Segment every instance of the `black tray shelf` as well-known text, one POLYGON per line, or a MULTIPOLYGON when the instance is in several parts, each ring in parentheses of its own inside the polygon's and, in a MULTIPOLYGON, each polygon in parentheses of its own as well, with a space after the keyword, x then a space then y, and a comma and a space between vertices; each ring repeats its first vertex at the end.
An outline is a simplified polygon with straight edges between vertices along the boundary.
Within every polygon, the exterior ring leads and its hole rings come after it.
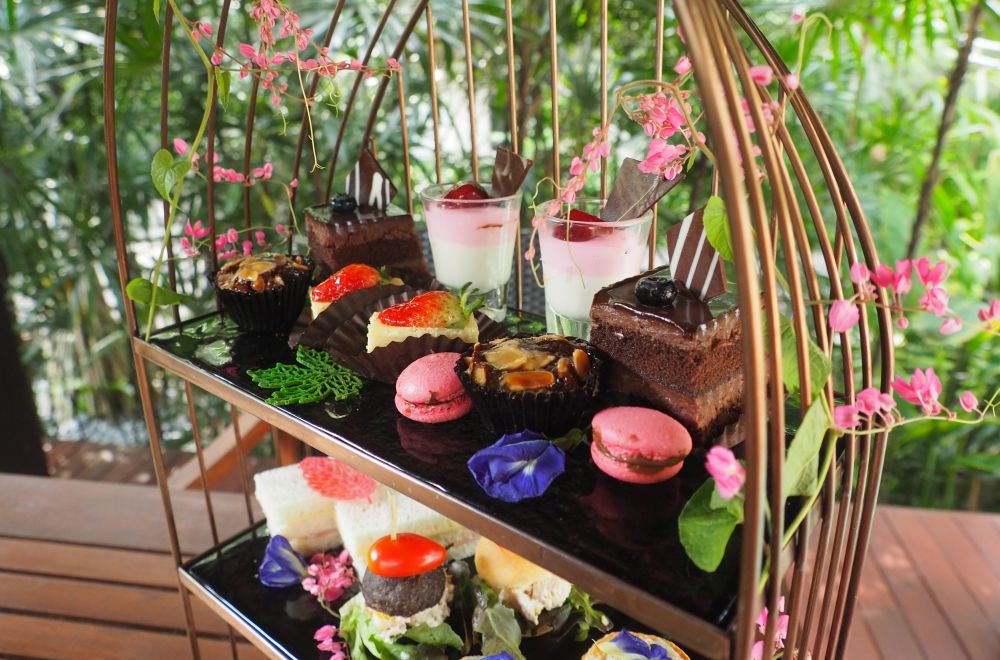
MULTIPOLYGON (((403 419, 394 408, 392 386, 367 382, 361 394, 349 403, 278 407, 263 402, 269 394, 253 385, 245 371, 292 360, 293 353, 284 339, 237 335, 214 318, 192 319, 149 342, 133 338, 137 354, 151 362, 340 460, 560 575, 640 623, 667 636, 687 650, 712 657, 728 657, 730 642, 728 629, 734 612, 738 584, 739 534, 734 535, 719 570, 709 575, 692 565, 679 543, 676 520, 686 499, 707 477, 700 455, 693 455, 677 478, 653 486, 631 486, 605 476, 593 467, 586 447, 578 447, 567 456, 567 469, 541 498, 510 505, 490 498, 475 484, 465 463, 471 454, 496 440, 473 414, 447 424, 425 425, 403 419)), ((194 593, 203 597, 210 592, 198 587, 194 593)))

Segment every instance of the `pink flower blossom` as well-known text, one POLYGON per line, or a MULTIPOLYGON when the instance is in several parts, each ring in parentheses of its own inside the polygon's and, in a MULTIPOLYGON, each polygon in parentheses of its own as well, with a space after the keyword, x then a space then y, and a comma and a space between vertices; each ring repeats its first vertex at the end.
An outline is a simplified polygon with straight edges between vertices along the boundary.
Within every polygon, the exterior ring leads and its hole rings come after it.
POLYGON ((196 256, 201 253, 196 246, 192 244, 192 242, 185 236, 180 238, 180 244, 184 252, 188 256, 196 256))
POLYGON ((647 173, 655 173, 667 180, 673 180, 683 169, 684 156, 687 150, 685 146, 671 144, 662 139, 653 139, 649 144, 646 157, 638 166, 639 171, 647 173))
POLYGON ((943 261, 939 261, 932 266, 928 257, 922 257, 916 260, 915 264, 920 281, 925 287, 932 288, 940 286, 947 277, 947 264, 943 261))
POLYGON ((203 225, 202 221, 197 220, 192 227, 190 220, 188 220, 184 229, 184 233, 191 237, 195 240, 199 240, 207 236, 211 231, 203 225))
POLYGON ((263 165, 263 166, 253 169, 252 174, 254 177, 262 180, 266 180, 271 178, 273 173, 273 168, 272 164, 268 162, 263 165))
POLYGON ((905 296, 912 288, 912 280, 911 276, 912 270, 912 264, 911 260, 905 259, 896 262, 896 267, 893 287, 896 293, 901 296, 905 296))
POLYGON ((857 324, 860 317, 860 313, 856 305, 852 302, 845 300, 837 300, 832 303, 829 313, 829 322, 830 326, 835 332, 842 333, 847 332, 857 324))
POLYGON ((856 284, 860 284, 869 280, 871 276, 871 273, 865 264, 860 262, 852 265, 850 269, 850 280, 856 284))
POLYGON ((224 260, 230 259, 238 255, 236 249, 230 249, 223 252, 219 253, 218 258, 224 260))
POLYGON ((350 557, 346 550, 337 555, 319 553, 313 556, 307 569, 308 577, 303 579, 302 584, 304 589, 321 600, 328 602, 336 601, 356 580, 350 557))
POLYGON ((279 223, 275 225, 275 232, 279 234, 280 235, 285 235, 288 231, 285 225, 281 223, 279 223))
POLYGON ((918 301, 921 306, 921 308, 932 313, 936 316, 942 316, 946 314, 948 310, 948 303, 949 297, 946 291, 940 287, 935 286, 928 288, 918 301))
POLYGON ((238 242, 239 238, 238 232, 233 228, 229 228, 226 233, 226 239, 229 244, 234 245, 238 242))
POLYGON ((261 230, 257 230, 254 234, 256 242, 259 246, 263 247, 266 245, 266 241, 265 232, 261 230))
POLYGON ((206 37, 211 37, 213 33, 213 29, 210 23, 206 22, 198 22, 195 26, 195 30, 201 33, 206 37))
POLYGON ((935 415, 941 411, 941 406, 938 401, 942 388, 941 383, 932 368, 928 368, 925 372, 917 368, 908 382, 898 375, 891 385, 893 389, 905 400, 920 407, 923 412, 928 415, 935 415))
POLYGON ((338 633, 338 627, 331 625, 325 625, 318 629, 314 634, 314 640, 318 642, 317 649, 321 651, 328 651, 333 653, 329 660, 346 660, 345 650, 345 646, 344 642, 335 639, 338 633))
POLYGON ((750 68, 749 72, 752 80, 758 84, 766 86, 771 84, 773 80, 773 71, 770 66, 765 64, 766 65, 757 65, 750 68))
POLYGON ((252 45, 245 43, 241 43, 239 46, 239 51, 242 56, 248 58, 253 58, 257 53, 256 49, 252 45))
POLYGON ((225 247, 227 240, 227 236, 224 234, 219 234, 215 239, 215 246, 217 251, 221 250, 225 247))
POLYGON ((389 58, 387 61, 388 68, 391 70, 400 70, 400 65, 399 61, 395 58, 389 58))
POLYGON ((725 500, 730 500, 738 493, 743 486, 746 476, 745 470, 730 449, 717 444, 711 448, 706 457, 706 469, 715 481, 718 494, 725 500))
POLYGON ((571 176, 578 176, 584 173, 587 168, 586 163, 582 159, 578 157, 574 157, 569 168, 569 172, 571 176))
POLYGON ((905 315, 901 315, 896 324, 900 330, 906 330, 909 326, 909 319, 905 315))
POLYGON ((961 319, 957 317, 949 317, 944 320, 939 329, 939 332, 943 335, 947 336, 955 334, 961 330, 963 326, 961 319))
POLYGON ((223 53, 222 49, 215 49, 213 53, 210 58, 211 63, 215 66, 221 65, 223 58, 224 53, 223 53))
POLYGON ((1000 300, 992 300, 986 308, 979 310, 978 315, 979 320, 984 323, 995 324, 1000 323, 1000 300))
POLYGON ((243 255, 246 256, 251 256, 253 248, 253 243, 250 239, 242 241, 242 245, 243 255))
POLYGON ((690 72, 692 68, 692 64, 688 56, 684 55, 679 58, 674 67, 674 71, 679 75, 684 75, 690 72))
POLYGON ((961 407, 967 412, 973 412, 977 410, 978 404, 978 398, 970 391, 966 391, 960 396, 959 400, 961 407))
MULTIPOLYGON (((778 607, 779 615, 777 620, 775 636, 775 648, 780 649, 784 648, 784 641, 787 637, 789 621, 789 615, 783 614, 785 605, 785 599, 782 595, 778 602, 778 607)), ((768 618, 768 609, 765 605, 761 611, 756 622, 758 629, 762 635, 766 635, 766 630, 768 618)), ((764 641, 760 640, 754 644, 751 654, 752 660, 760 660, 763 656, 763 649, 764 641)))
POLYGON ((888 412, 894 408, 896 404, 891 393, 884 393, 874 387, 869 387, 861 391, 857 396, 855 402, 856 412, 870 417, 874 415, 888 412))
POLYGON ((895 274, 893 270, 890 266, 881 263, 870 275, 873 282, 880 287, 887 288, 893 288, 895 283, 895 274))
POLYGON ((173 146, 175 150, 178 154, 182 156, 186 154, 189 148, 188 143, 184 139, 180 138, 175 138, 173 141, 173 146))
POLYGON ((790 91, 794 91, 800 88, 800 79, 797 73, 792 72, 787 74, 785 78, 785 83, 787 87, 790 91))
POLYGON ((842 405, 834 407, 834 423, 837 428, 844 429, 851 429, 857 427, 860 422, 859 412, 857 407, 852 405, 842 405))
POLYGON ((352 59, 349 64, 349 68, 353 70, 361 70, 363 67, 363 63, 356 59, 352 59))
MULTIPOLYGON (((674 96, 669 96, 662 92, 658 92, 641 96, 638 101, 638 108, 637 119, 642 125, 648 137, 665 139, 671 137, 685 126, 686 120, 680 104, 674 96)), ((606 153, 601 155, 607 157, 606 153)))
POLYGON ((299 182, 297 177, 293 178, 291 182, 289 183, 289 187, 294 190, 298 187, 299 182))
POLYGON ((805 17, 805 13, 800 11, 793 11, 790 16, 791 21, 794 23, 798 23, 803 21, 805 17))

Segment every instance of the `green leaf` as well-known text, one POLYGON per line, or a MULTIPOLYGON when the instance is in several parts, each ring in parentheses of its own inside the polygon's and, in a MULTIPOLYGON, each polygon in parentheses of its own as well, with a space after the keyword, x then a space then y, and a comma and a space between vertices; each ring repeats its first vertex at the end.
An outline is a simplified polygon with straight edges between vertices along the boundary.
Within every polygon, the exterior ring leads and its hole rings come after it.
POLYGON ((268 369, 251 370, 246 373, 255 384, 264 389, 276 389, 265 402, 275 405, 304 404, 320 401, 332 395, 337 402, 356 395, 362 388, 363 382, 359 376, 349 369, 333 362, 331 356, 325 352, 305 347, 299 346, 296 353, 296 365, 278 364, 268 369))
POLYGON ((481 616, 474 622, 474 630, 482 635, 481 651, 485 655, 492 655, 507 652, 517 660, 526 660, 519 648, 521 640, 521 630, 513 610, 497 602, 483 610, 481 616))
POLYGON ((611 627, 611 620, 602 612, 594 608, 589 595, 573 586, 566 601, 579 618, 576 622, 577 632, 574 638, 578 641, 584 641, 589 637, 591 628, 595 628, 606 633, 611 627))
MULTIPOLYGON (((137 303, 145 305, 151 304, 152 299, 153 287, 152 282, 145 278, 135 278, 126 285, 126 294, 128 298, 137 303)), ((192 299, 189 295, 178 293, 172 290, 157 286, 155 306, 168 306, 177 305, 192 299)))
POLYGON ((724 499, 719 493, 717 488, 713 488, 711 492, 710 505, 712 509, 724 509, 729 511, 741 523, 743 519, 744 498, 742 494, 738 494, 728 500, 724 499))
POLYGON ((703 221, 708 241, 716 250, 722 259, 729 261, 733 261, 733 253, 729 223, 726 213, 724 202, 721 197, 713 195, 709 199, 704 209, 703 221))
POLYGON ((154 17, 159 25, 160 20, 159 18, 160 6, 160 0, 153 0, 153 6, 152 6, 154 17))
POLYGON ((177 182, 181 181, 191 169, 191 162, 186 158, 179 161, 175 162, 171 169, 172 169, 176 183, 177 182))
POLYGON ((156 152, 153 158, 150 171, 152 180, 155 188, 162 198, 169 200, 172 191, 177 182, 176 174, 174 170, 174 159, 172 154, 165 149, 161 149, 156 152))
POLYGON ((573 428, 563 436, 550 439, 555 446, 567 453, 586 440, 587 434, 583 429, 577 428, 573 428))
POLYGON ((419 643, 442 647, 447 646, 461 649, 463 645, 463 639, 446 623, 442 623, 432 627, 426 624, 422 624, 408 630, 403 636, 419 643))
POLYGON ((219 99, 224 109, 228 109, 228 105, 230 97, 231 79, 231 71, 216 68, 215 75, 218 89, 219 99))
POLYGON ((782 491, 784 499, 791 496, 810 496, 818 486, 818 475, 819 457, 826 431, 830 428, 830 420, 823 399, 816 398, 807 411, 787 451, 782 478, 782 491))
MULTIPOLYGON (((797 344, 794 330, 789 319, 782 317, 781 322, 782 360, 782 372, 785 386, 791 396, 795 394, 800 390, 797 344)), ((819 392, 832 372, 832 364, 830 359, 808 335, 807 342, 811 389, 814 394, 819 392)))
POLYGON ((741 518, 734 516, 730 508, 713 509, 711 505, 711 496, 715 488, 714 480, 710 478, 692 495, 682 511, 678 523, 680 540, 688 556, 697 567, 706 572, 714 572, 720 564, 731 536, 737 525, 741 522, 741 518))
POLYGON ((211 342, 201 344, 194 350, 194 357, 214 367, 222 367, 232 362, 232 355, 228 341, 224 339, 219 339, 211 342))

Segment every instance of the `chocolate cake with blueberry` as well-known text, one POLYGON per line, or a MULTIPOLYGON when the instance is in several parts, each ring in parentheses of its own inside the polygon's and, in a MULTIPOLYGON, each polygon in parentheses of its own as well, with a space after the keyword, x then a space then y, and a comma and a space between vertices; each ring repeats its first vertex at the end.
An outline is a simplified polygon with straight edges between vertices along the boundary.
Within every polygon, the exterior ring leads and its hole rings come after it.
POLYGON ((408 275, 417 281, 429 277, 429 271, 417 236, 413 216, 390 203, 397 190, 368 149, 362 151, 358 162, 346 179, 345 192, 335 195, 328 204, 307 208, 305 212, 308 239, 312 254, 319 263, 320 276, 325 277, 351 263, 363 263, 376 268, 386 266, 396 270, 409 283, 408 275))
POLYGON ((725 292, 724 274, 710 247, 699 235, 700 221, 696 226, 688 227, 687 240, 681 224, 672 231, 675 247, 668 236, 671 260, 680 270, 672 272, 669 267, 652 270, 609 286, 596 293, 591 311, 592 327, 590 341, 605 357, 605 389, 641 397, 674 417, 688 429, 695 441, 707 442, 740 416, 743 390, 742 359, 742 325, 735 295, 725 292), (696 259, 686 252, 685 240, 691 243, 696 259))

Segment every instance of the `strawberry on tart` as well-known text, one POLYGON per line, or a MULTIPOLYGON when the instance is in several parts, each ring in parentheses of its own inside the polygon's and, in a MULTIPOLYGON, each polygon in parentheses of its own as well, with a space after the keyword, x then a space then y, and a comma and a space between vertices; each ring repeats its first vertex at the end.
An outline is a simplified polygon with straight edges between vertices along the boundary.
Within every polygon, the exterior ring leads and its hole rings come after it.
POLYGON ((459 296, 446 291, 431 291, 419 294, 410 299, 372 314, 368 323, 366 352, 370 353, 376 349, 411 337, 426 336, 459 339, 472 345, 479 339, 479 328, 473 312, 482 304, 482 299, 477 297, 470 301, 470 293, 464 286, 459 296))

